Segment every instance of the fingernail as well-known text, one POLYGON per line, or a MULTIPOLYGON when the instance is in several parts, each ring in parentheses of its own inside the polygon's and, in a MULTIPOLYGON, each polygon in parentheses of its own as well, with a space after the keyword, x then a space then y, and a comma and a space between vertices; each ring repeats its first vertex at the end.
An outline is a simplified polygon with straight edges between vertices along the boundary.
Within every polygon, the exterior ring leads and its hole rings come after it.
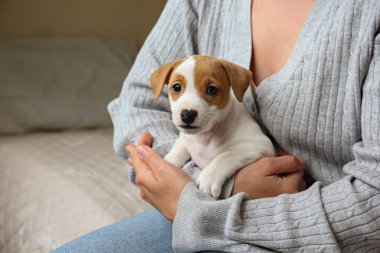
POLYGON ((143 146, 138 146, 137 149, 138 154, 142 156, 144 156, 146 152, 146 148, 143 146))

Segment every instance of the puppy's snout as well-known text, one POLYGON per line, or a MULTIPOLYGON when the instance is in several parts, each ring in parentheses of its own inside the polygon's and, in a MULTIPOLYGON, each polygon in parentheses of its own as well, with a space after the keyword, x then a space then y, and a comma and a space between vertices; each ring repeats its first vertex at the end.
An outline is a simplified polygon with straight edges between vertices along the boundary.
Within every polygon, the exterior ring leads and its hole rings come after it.
POLYGON ((195 120, 196 116, 197 118, 198 112, 194 110, 190 110, 184 109, 181 112, 180 117, 181 115, 181 119, 184 123, 188 124, 192 124, 195 120))

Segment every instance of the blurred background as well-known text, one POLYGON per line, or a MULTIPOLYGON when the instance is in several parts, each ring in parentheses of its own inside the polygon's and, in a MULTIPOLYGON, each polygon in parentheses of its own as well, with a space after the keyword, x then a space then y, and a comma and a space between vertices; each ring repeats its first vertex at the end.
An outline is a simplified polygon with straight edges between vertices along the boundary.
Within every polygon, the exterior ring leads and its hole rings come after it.
POLYGON ((0 0, 0 253, 46 252, 82 235, 101 227, 123 219, 149 208, 140 198, 137 189, 129 182, 124 163, 112 150, 112 124, 106 109, 107 104, 117 96, 140 48, 159 16, 167 1, 160 0, 0 0))
POLYGON ((135 40, 140 44, 144 41, 147 35, 158 18, 166 2, 165 0, 57 0, 0 0, 0 37, 34 37, 38 36, 51 37, 65 37, 70 36, 81 37, 85 36, 110 37, 120 37, 129 38, 135 40))

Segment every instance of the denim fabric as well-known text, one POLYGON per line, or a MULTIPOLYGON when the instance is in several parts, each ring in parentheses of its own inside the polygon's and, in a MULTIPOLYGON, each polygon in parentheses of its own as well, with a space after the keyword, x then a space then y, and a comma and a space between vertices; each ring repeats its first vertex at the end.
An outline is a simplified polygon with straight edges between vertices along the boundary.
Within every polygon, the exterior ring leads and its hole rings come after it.
POLYGON ((105 227, 68 243, 52 252, 53 253, 136 253, 153 253, 162 252, 169 253, 174 252, 172 246, 172 223, 167 220, 163 215, 154 209, 150 210, 132 217, 128 219, 105 227))
POLYGON ((162 214, 155 209, 151 209, 128 219, 105 227, 81 237, 58 248, 50 253, 174 253, 172 246, 172 223, 167 220, 162 214))

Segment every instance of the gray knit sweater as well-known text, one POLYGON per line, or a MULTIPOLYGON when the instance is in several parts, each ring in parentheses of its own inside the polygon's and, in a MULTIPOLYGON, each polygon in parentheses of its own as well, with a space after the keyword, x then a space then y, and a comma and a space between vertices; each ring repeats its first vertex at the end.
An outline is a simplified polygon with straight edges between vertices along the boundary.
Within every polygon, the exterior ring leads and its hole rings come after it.
MULTIPOLYGON (((193 252, 207 250, 219 250, 229 252, 258 252, 271 250, 285 252, 380 252, 380 33, 380 0, 316 0, 301 32, 288 62, 280 71, 264 80, 258 87, 256 101, 262 122, 281 146, 290 153, 304 157, 307 161, 306 173, 318 182, 299 194, 286 194, 272 198, 249 200, 244 193, 217 201, 199 191, 193 183, 189 183, 182 192, 173 227, 173 247, 178 252, 193 252)), ((125 157, 124 147, 128 143, 134 143, 143 131, 148 130, 155 136, 154 147, 162 156, 168 152, 178 133, 172 123, 166 90, 157 102, 153 102, 153 94, 149 84, 149 76, 160 65, 192 54, 204 54, 228 60, 249 68, 251 52, 250 0, 170 0, 155 27, 146 41, 137 59, 125 82, 119 97, 111 102, 109 106, 115 129, 114 141, 116 152, 125 157)), ((183 168, 195 180, 200 170, 191 162, 183 168)), ((232 179, 224 187, 224 196, 228 196, 232 185, 232 179)), ((252 97, 249 93, 245 101, 248 108, 252 108, 252 97)), ((135 175, 131 169, 132 181, 135 175)))

